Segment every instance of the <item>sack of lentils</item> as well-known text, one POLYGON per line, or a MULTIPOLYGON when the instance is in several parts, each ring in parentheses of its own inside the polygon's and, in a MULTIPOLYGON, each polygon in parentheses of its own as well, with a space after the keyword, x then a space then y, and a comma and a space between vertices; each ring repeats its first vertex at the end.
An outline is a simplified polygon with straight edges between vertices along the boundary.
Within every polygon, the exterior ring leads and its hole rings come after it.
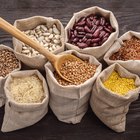
POLYGON ((61 74, 71 81, 71 83, 64 80, 56 73, 53 67, 49 62, 45 65, 46 75, 50 91, 50 98, 49 103, 52 110, 56 116, 59 120, 68 123, 72 123, 74 124, 79 123, 86 112, 88 108, 88 103, 90 96, 93 84, 97 77, 101 71, 102 67, 101 63, 99 63, 95 57, 89 55, 83 54, 81 54, 73 50, 70 50, 63 53, 64 54, 71 54, 76 56, 84 60, 83 62, 79 62, 75 60, 70 61, 66 61, 61 70, 61 74))
POLYGON ((93 88, 92 95, 91 94, 90 104, 92 109, 99 119, 106 125, 110 128, 117 132, 121 132, 125 131, 126 119, 126 115, 129 109, 130 104, 134 101, 138 99, 139 94, 140 90, 140 78, 136 75, 131 73, 124 68, 120 65, 116 63, 103 70, 100 74, 97 78, 97 79, 93 88))
POLYGON ((1 130, 3 132, 8 132, 20 129, 34 124, 40 120, 45 116, 48 111, 48 102, 49 96, 48 87, 44 77, 41 75, 39 71, 35 70, 27 70, 25 71, 21 71, 10 74, 5 83, 5 84, 4 88, 7 100, 5 106, 5 111, 4 118, 1 130))
MULTIPOLYGON (((14 24, 15 27, 22 31, 31 38, 42 45, 42 47, 43 47, 53 53, 56 54, 64 51, 64 28, 60 21, 56 19, 39 16, 36 16, 32 17, 24 19, 16 20, 14 24)), ((14 48, 17 58, 23 62, 25 64, 33 68, 42 69, 44 68, 44 64, 46 63, 47 59, 42 55, 38 52, 32 48, 15 38, 13 38, 13 42, 14 48)))
POLYGON ((0 108, 3 104, 4 106, 5 100, 4 85, 6 78, 7 80, 8 75, 14 71, 20 70, 21 68, 21 64, 20 62, 16 57, 12 48, 9 47, 2 44, 0 46, 0 108))
POLYGON ((117 39, 119 31, 118 28, 118 24, 116 19, 114 15, 111 11, 105 10, 101 8, 95 6, 81 11, 77 13, 75 13, 69 22, 65 29, 65 38, 66 46, 68 49, 72 49, 82 53, 88 54, 92 55, 98 59, 102 59, 104 57, 103 56, 110 47, 114 42, 117 39))
POLYGON ((140 33, 132 31, 128 31, 123 35, 116 41, 115 42, 109 50, 104 57, 104 60, 108 63, 106 64, 110 65, 116 62, 123 66, 124 67, 131 72, 139 75, 140 77, 140 33))

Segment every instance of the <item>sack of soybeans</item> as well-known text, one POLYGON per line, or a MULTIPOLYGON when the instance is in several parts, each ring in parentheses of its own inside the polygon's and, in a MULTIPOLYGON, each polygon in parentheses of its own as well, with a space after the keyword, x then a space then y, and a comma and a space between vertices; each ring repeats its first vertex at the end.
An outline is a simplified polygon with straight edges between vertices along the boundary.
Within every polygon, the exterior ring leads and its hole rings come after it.
POLYGON ((5 81, 9 75, 9 74, 13 72, 21 69, 21 64, 20 62, 16 57, 12 48, 9 47, 2 44, 0 46, 0 107, 4 105, 5 101, 4 85, 5 81))
MULTIPOLYGON (((25 34, 38 43, 43 47, 49 51, 55 54, 59 53, 64 51, 64 28, 62 24, 58 19, 54 19, 50 17, 36 16, 28 18, 22 19, 20 19, 15 21, 14 26, 25 33, 25 34)), ((25 64, 33 68, 42 69, 44 68, 44 64, 46 63, 47 59, 37 51, 15 38, 13 38, 13 44, 14 48, 17 58, 23 62, 25 64)))
POLYGON ((106 54, 105 53, 104 60, 108 63, 106 64, 110 65, 117 62, 118 63, 131 72, 136 74, 140 76, 140 34, 139 32, 129 31, 128 31, 117 40, 115 42, 106 54))
POLYGON ((48 89, 47 84, 44 77, 43 77, 39 71, 35 70, 27 70, 25 71, 21 71, 10 74, 5 83, 5 84, 4 88, 7 100, 6 101, 5 108, 5 112, 1 130, 3 132, 8 132, 16 130, 27 127, 34 124, 40 120, 45 116, 48 111, 48 107, 49 93, 48 89))
POLYGON ((73 16, 67 25, 65 29, 65 37, 66 47, 71 50, 75 50, 81 53, 92 55, 98 59, 102 59, 104 55, 117 38, 119 33, 118 24, 116 19, 114 15, 111 11, 106 10, 96 6, 93 7, 89 8, 88 8, 74 14, 73 16))
POLYGON ((45 65, 46 75, 50 91, 50 97, 49 104, 51 109, 58 119, 59 120, 63 122, 76 124, 80 122, 82 118, 85 114, 88 108, 88 102, 90 97, 93 84, 97 77, 101 71, 102 67, 102 64, 98 62, 96 58, 92 56, 84 54, 81 54, 73 50, 70 50, 63 53, 64 54, 71 54, 76 56, 84 60, 83 62, 79 62, 75 60, 69 61, 65 61, 60 71, 62 75, 64 74, 67 79, 71 78, 70 79, 71 82, 68 82, 62 79, 55 71, 53 67, 49 62, 45 65))
POLYGON ((90 102, 91 107, 93 111, 100 120, 106 125, 113 130, 117 132, 121 132, 125 131, 126 119, 126 114, 128 113, 130 104, 134 101, 138 99, 139 94, 140 90, 140 78, 135 74, 133 74, 128 71, 119 64, 115 63, 107 68, 101 72, 99 76, 98 76, 92 91, 90 102))

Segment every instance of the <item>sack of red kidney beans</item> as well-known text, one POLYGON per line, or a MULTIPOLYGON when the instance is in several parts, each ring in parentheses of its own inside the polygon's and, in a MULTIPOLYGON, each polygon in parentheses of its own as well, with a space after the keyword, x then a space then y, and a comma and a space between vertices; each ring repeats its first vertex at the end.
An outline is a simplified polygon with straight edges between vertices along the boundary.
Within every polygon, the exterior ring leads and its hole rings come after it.
POLYGON ((73 49, 78 51, 79 52, 92 55, 96 57, 98 59, 102 58, 103 56, 113 43, 116 39, 118 36, 118 25, 117 21, 115 17, 111 11, 108 11, 98 7, 92 7, 87 9, 86 9, 77 13, 75 13, 69 22, 65 29, 65 33, 66 37, 65 39, 66 43, 66 47, 69 49, 73 49))

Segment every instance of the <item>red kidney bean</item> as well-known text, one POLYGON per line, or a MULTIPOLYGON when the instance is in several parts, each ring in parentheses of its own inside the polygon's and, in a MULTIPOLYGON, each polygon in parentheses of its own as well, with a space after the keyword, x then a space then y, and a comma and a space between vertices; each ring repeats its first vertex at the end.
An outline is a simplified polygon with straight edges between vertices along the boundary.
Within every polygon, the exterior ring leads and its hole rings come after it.
POLYGON ((79 26, 84 26, 86 22, 84 21, 82 21, 76 24, 79 26))
POLYGON ((87 45, 90 46, 92 40, 90 39, 89 38, 86 42, 87 45))
POLYGON ((74 35, 77 36, 78 32, 77 34, 77 30, 74 30, 74 35))
POLYGON ((105 31, 101 31, 99 37, 101 38, 107 33, 105 31))
POLYGON ((78 32, 78 34, 83 35, 87 34, 84 32, 78 32))
POLYGON ((104 43, 108 38, 109 37, 105 37, 104 39, 103 37, 102 43, 104 43))
POLYGON ((86 42, 87 40, 88 39, 84 36, 82 40, 82 42, 86 42))
POLYGON ((110 34, 109 33, 105 33, 104 38, 109 37, 110 34))
POLYGON ((77 37, 79 38, 83 38, 84 36, 85 35, 78 34, 77 37))
POLYGON ((92 23, 88 17, 86 20, 86 24, 90 29, 92 27, 92 23))
POLYGON ((104 26, 105 24, 105 19, 106 18, 102 17, 100 19, 100 25, 104 26))
POLYGON ((89 46, 85 43, 77 43, 77 45, 81 48, 85 48, 89 46))
POLYGON ((93 46, 94 47, 98 46, 98 43, 93 43, 92 47, 93 46))
POLYGON ((98 26, 99 31, 100 30, 103 30, 103 26, 98 26))
POLYGON ((98 29, 94 32, 93 37, 96 38, 99 36, 100 32, 100 30, 98 29))
POLYGON ((93 26, 91 30, 92 33, 94 33, 97 28, 97 25, 93 25, 93 26))
POLYGON ((91 33, 86 33, 86 38, 92 38, 93 37, 91 33))
POLYGON ((74 43, 78 42, 79 39, 78 38, 74 38, 73 41, 74 43))
POLYGON ((92 38, 92 43, 98 43, 100 40, 100 38, 94 38, 93 40, 92 38))
POLYGON ((85 32, 90 33, 91 33, 91 31, 88 26, 85 26, 84 29, 85 32))
POLYGON ((104 30, 110 33, 112 32, 109 28, 105 27, 104 26, 104 30))
POLYGON ((96 20, 95 25, 97 25, 97 27, 100 23, 100 21, 98 20, 96 20))
POLYGON ((84 31, 84 28, 79 26, 76 26, 76 30, 82 32, 84 31))

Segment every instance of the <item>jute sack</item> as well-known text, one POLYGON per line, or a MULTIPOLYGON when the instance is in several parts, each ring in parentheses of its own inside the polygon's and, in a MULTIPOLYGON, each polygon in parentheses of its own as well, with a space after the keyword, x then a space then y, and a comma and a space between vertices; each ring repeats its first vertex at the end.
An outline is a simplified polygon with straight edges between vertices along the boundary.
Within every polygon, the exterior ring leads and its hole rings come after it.
POLYGON ((121 132, 125 131, 126 119, 126 115, 129 109, 129 105, 134 101, 138 99, 139 94, 140 90, 140 80, 138 76, 134 74, 131 73, 124 68, 120 65, 116 63, 107 68, 101 72, 96 81, 95 85, 94 85, 90 101, 90 104, 93 111, 100 120, 106 125, 113 130, 117 132, 121 132), (135 80, 135 84, 138 88, 135 89, 130 91, 124 96, 123 96, 116 94, 109 90, 105 88, 102 82, 103 82, 108 79, 108 78, 110 75, 114 70, 118 72, 121 77, 132 78, 136 79, 135 80))
POLYGON ((1 131, 4 132, 8 132, 20 129, 34 124, 40 120, 45 116, 48 111, 48 105, 49 95, 48 88, 46 82, 44 78, 40 73, 39 71, 35 70, 27 70, 25 71, 21 71, 12 73, 7 79, 5 83, 4 89, 6 94, 7 99, 5 107, 5 112, 2 126, 1 131), (22 77, 34 75, 34 74, 38 76, 38 77, 42 82, 44 93, 45 96, 42 102, 40 103, 19 103, 15 102, 11 96, 10 89, 10 83, 13 77, 22 77))
MULTIPOLYGON (((5 81, 9 75, 9 74, 5 77, 0 76, 0 107, 4 105, 5 101, 5 96, 4 89, 4 85, 5 81)), ((12 48, 9 47, 2 44, 0 44, 0 50, 1 50, 5 49, 10 51, 13 52, 14 52, 12 48)), ((17 71, 21 69, 21 64, 19 60, 19 67, 12 72, 17 71)))
POLYGON ((140 39, 140 33, 132 31, 129 31, 127 32, 123 35, 117 40, 115 42, 111 47, 105 55, 104 58, 105 62, 106 61, 108 65, 110 65, 117 62, 118 63, 131 72, 136 74, 140 76, 140 60, 129 60, 125 61, 119 60, 112 60, 111 61, 110 56, 116 52, 122 47, 123 41, 128 40, 132 38, 132 36, 134 36, 140 39))
POLYGON ((90 8, 88 8, 76 13, 75 12, 73 16, 67 25, 65 29, 65 36, 66 48, 78 51, 79 52, 92 55, 98 59, 104 58, 103 57, 103 56, 110 47, 114 42, 117 38, 119 33, 118 24, 116 19, 114 15, 111 11, 106 10, 96 6, 90 8), (79 47, 72 44, 68 43, 68 30, 72 28, 76 20, 77 22, 80 18, 85 16, 85 17, 91 14, 99 14, 99 13, 103 16, 107 18, 109 18, 111 25, 115 30, 115 32, 111 33, 111 34, 107 40, 108 41, 106 41, 100 46, 94 47, 90 47, 90 46, 86 48, 82 49, 79 48, 79 47))
MULTIPOLYGON (((64 28, 62 24, 58 19, 54 19, 50 17, 36 16, 32 17, 23 19, 16 20, 14 23, 14 26, 19 29, 19 30, 24 31, 31 29, 34 29, 36 26, 44 24, 47 25, 48 28, 52 27, 53 24, 56 24, 57 27, 61 33, 60 36, 61 34, 61 45, 62 43, 61 47, 54 51, 53 53, 56 54, 64 51, 64 28)), ((33 67, 31 68, 43 69, 44 67, 45 62, 46 64, 47 59, 42 55, 35 56, 30 57, 21 53, 22 49, 22 42, 15 38, 13 38, 13 44, 16 55, 18 59, 22 61, 22 62, 28 66, 33 67)))
POLYGON ((89 60, 89 62, 98 66, 95 73, 93 77, 92 77, 82 84, 77 86, 75 85, 63 86, 58 83, 54 76, 53 71, 54 73, 54 69, 52 66, 49 62, 45 65, 46 75, 50 91, 50 97, 49 104, 53 112, 60 121, 68 123, 72 123, 74 124, 79 123, 86 112, 88 108, 88 103, 90 96, 93 84, 97 77, 101 71, 102 67, 101 63, 98 62, 93 56, 81 54, 73 50, 70 50, 63 53, 64 54, 71 54, 75 55, 84 60, 89 60))

